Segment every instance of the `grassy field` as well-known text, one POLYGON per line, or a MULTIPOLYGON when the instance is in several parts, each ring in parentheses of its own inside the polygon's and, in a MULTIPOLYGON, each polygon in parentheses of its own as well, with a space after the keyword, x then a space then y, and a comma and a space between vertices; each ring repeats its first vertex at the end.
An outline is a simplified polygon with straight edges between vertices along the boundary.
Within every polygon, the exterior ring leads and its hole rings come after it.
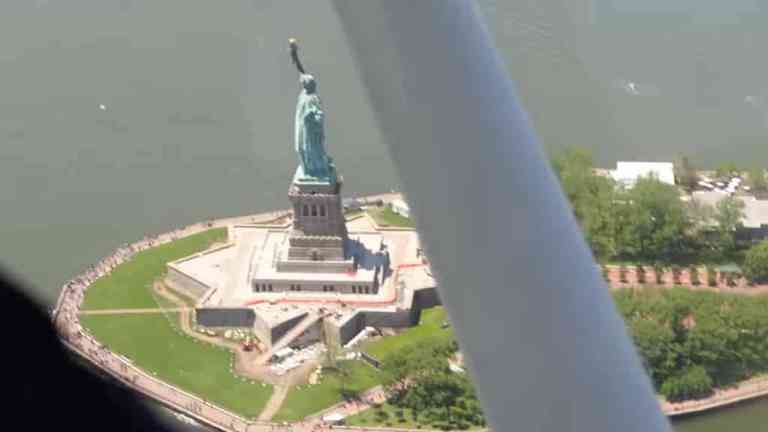
POLYGON ((453 337, 453 333, 450 328, 442 329, 441 325, 447 318, 443 307, 435 307, 422 311, 420 322, 418 326, 409 328, 397 335, 386 337, 372 341, 364 345, 363 350, 381 361, 388 353, 397 351, 408 345, 417 344, 426 339, 435 337, 444 338, 450 341, 453 337))
POLYGON ((164 274, 166 263, 195 253, 206 249, 215 242, 226 240, 226 228, 216 228, 143 251, 138 253, 129 261, 117 267, 109 276, 99 279, 87 290, 82 309, 153 308, 157 306, 151 291, 152 282, 164 274))
MULTIPOLYGON (((223 407, 248 417, 255 417, 260 413, 271 394, 273 388, 257 383, 251 383, 236 377, 230 371, 232 353, 222 348, 202 343, 182 333, 177 328, 178 314, 143 314, 139 315, 93 315, 81 316, 81 323, 94 337, 112 350, 129 358, 139 367, 161 379, 223 407)), ((152 293, 151 283, 164 274, 167 262, 204 250, 213 243, 225 239, 226 233, 225 229, 214 229, 181 239, 137 254, 132 260, 118 267, 109 275, 99 280, 87 290, 84 303, 86 309, 157 308, 158 304, 152 293)), ((172 306, 166 301, 161 301, 163 306, 172 306)))
POLYGON ((272 393, 272 388, 259 383, 251 383, 235 377, 230 370, 232 353, 225 349, 203 343, 179 332, 169 323, 169 319, 179 319, 175 314, 145 314, 141 315, 90 315, 81 317, 83 324, 96 338, 110 349, 131 359, 135 365, 165 381, 232 411, 248 417, 257 417, 272 393))
POLYGON ((369 215, 374 218, 377 224, 381 226, 414 228, 415 226, 413 220, 402 216, 396 213, 386 206, 381 208, 375 207, 368 208, 369 215))
MULTIPOLYGON (((296 421, 318 412, 342 401, 342 381, 339 375, 325 368, 319 384, 291 388, 282 406, 273 418, 274 421, 296 421)), ((361 361, 344 361, 344 366, 348 368, 350 374, 346 379, 346 390, 357 393, 367 390, 380 384, 381 376, 373 367, 361 361)))

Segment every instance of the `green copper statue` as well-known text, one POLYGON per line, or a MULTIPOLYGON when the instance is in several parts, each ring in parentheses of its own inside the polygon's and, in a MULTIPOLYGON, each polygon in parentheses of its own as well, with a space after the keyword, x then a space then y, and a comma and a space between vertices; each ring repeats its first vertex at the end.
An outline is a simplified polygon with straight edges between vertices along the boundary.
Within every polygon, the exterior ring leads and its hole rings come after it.
POLYGON ((298 45, 294 39, 290 39, 289 44, 292 61, 296 66, 300 74, 299 79, 302 89, 297 102, 295 118, 295 149, 299 157, 299 169, 297 173, 297 180, 335 182, 335 171, 332 159, 326 154, 324 143, 325 138, 324 131, 324 114, 321 102, 316 90, 317 85, 313 76, 306 73, 298 57, 298 45))

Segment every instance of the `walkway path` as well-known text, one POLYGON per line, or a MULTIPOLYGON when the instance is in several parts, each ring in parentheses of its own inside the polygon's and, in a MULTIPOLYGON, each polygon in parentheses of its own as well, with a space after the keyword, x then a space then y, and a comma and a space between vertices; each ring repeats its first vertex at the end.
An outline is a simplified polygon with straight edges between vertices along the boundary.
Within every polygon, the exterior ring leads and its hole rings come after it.
POLYGON ((260 414, 257 420, 264 421, 271 420, 274 415, 275 415, 282 405, 289 391, 290 387, 286 385, 277 385, 273 387, 273 393, 260 414))
POLYGON ((134 309, 112 309, 90 310, 83 310, 78 313, 80 315, 109 315, 132 314, 153 314, 169 312, 186 312, 192 309, 183 307, 182 307, 176 308, 156 308, 134 309))
POLYGON ((661 401, 662 411, 669 416, 676 416, 695 413, 719 407, 730 405, 745 400, 768 395, 768 378, 765 377, 748 380, 730 388, 716 390, 712 396, 704 399, 679 402, 673 403, 666 401, 661 401))

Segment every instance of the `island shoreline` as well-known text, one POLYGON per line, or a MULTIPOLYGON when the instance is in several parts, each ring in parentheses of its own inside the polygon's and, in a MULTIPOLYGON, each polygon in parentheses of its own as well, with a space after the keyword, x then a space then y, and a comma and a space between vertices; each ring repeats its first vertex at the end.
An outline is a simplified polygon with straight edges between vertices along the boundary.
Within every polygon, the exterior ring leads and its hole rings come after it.
MULTIPOLYGON (((129 256, 121 260, 115 258, 118 254, 114 253, 75 277, 63 286, 51 314, 51 318, 63 345, 78 358, 124 385, 174 411, 188 416, 208 426, 225 431, 256 431, 282 425, 278 423, 246 419, 151 376, 132 364, 129 360, 107 350, 81 326, 77 319, 85 289, 98 279, 107 275, 115 267, 121 264, 140 251, 214 228, 228 227, 236 224, 263 223, 290 215, 289 209, 242 216, 228 217, 197 223, 151 237, 147 237, 123 247, 131 251, 129 256), (71 287, 74 280, 88 281, 79 293, 71 287)), ((710 398, 672 403, 660 399, 661 410, 670 418, 686 417, 729 408, 734 405, 763 398, 768 396, 768 376, 744 381, 730 388, 717 390, 710 398)), ((371 203, 379 200, 388 202, 401 196, 393 193, 363 196, 359 199, 371 203)), ((379 431, 399 429, 335 426, 341 430, 379 431)))

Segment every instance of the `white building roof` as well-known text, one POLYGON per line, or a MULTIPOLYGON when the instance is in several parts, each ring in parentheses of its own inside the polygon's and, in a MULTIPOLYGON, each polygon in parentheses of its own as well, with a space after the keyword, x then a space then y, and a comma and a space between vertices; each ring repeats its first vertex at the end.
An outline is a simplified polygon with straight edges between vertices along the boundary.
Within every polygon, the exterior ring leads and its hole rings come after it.
MULTIPOLYGON (((741 224, 746 228, 759 228, 763 225, 768 225, 768 200, 759 200, 752 196, 737 196, 745 204, 744 209, 744 217, 741 224)), ((728 194, 711 191, 697 191, 693 193, 693 199, 703 203, 714 207, 718 202, 728 196, 728 194)))
POLYGON ((768 225, 768 200, 758 200, 753 197, 741 198, 745 205, 744 212, 745 216, 743 220, 743 226, 747 228, 759 228, 763 225, 768 225))
POLYGON ((616 169, 611 171, 611 177, 618 182, 623 184, 628 187, 632 187, 639 178, 644 177, 653 176, 663 182, 671 185, 675 185, 674 168, 673 162, 632 162, 618 161, 616 169))

